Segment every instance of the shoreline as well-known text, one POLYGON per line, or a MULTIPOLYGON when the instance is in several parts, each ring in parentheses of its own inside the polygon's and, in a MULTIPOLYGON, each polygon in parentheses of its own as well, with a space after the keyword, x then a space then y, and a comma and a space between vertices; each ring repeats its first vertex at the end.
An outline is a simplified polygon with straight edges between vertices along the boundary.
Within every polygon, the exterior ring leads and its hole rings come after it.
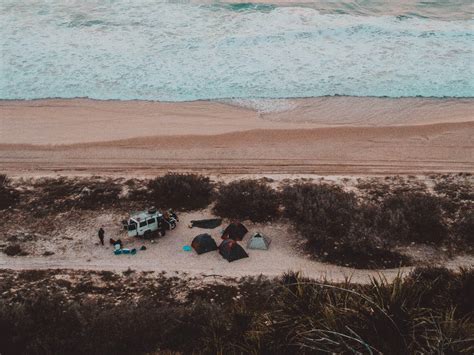
POLYGON ((236 100, 248 101, 255 100, 303 100, 320 99, 343 98, 369 99, 392 100, 464 100, 474 100, 474 96, 445 96, 441 97, 433 96, 401 96, 397 97, 385 96, 366 96, 344 95, 334 94, 336 95, 312 96, 279 97, 232 97, 214 98, 190 100, 174 101, 146 99, 102 99, 85 96, 71 97, 52 97, 30 98, 18 98, 10 99, 0 98, 0 104, 5 102, 46 101, 56 100, 69 101, 82 100, 87 101, 110 102, 138 102, 161 103, 175 103, 212 102, 222 102, 236 100))
POLYGON ((133 101, 56 100, 20 101, 0 101, 0 170, 12 173, 69 172, 116 173, 134 171, 138 174, 164 173, 169 170, 232 174, 395 174, 419 174, 453 172, 474 172, 474 99, 459 100, 443 99, 430 100, 420 99, 362 99, 346 97, 288 100, 274 112, 262 112, 255 108, 237 106, 226 103, 207 101, 176 103, 133 101))

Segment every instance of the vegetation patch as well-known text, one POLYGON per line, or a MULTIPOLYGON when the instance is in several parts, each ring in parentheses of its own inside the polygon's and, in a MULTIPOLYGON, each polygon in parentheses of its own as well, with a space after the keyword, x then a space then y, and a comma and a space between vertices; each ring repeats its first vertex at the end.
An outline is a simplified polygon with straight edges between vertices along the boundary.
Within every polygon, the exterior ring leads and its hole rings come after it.
POLYGON ((9 178, 4 174, 0 174, 0 210, 6 209, 14 205, 18 200, 19 199, 19 195, 17 191, 11 186, 11 182, 9 178))
MULTIPOLYGON (((213 286, 205 286, 202 292, 196 292, 195 286, 180 285, 179 292, 185 295, 177 302, 174 281, 166 282, 159 296, 144 291, 162 284, 163 278, 139 278, 131 285, 129 277, 118 275, 118 280, 107 282, 105 287, 97 287, 92 277, 78 295, 75 284, 63 283, 58 287, 55 275, 61 276, 61 271, 47 271, 51 275, 33 288, 29 282, 18 279, 15 271, 0 271, 1 285, 12 285, 12 280, 16 280, 13 288, 3 290, 0 306, 0 353, 6 354, 58 353, 63 354, 142 354, 157 353, 286 354, 345 353, 424 354, 442 353, 447 354, 474 353, 474 311, 472 305, 474 294, 474 269, 453 271, 441 268, 419 268, 405 278, 398 277, 390 283, 383 280, 374 279, 367 285, 321 282, 301 277, 298 273, 289 272, 276 279, 248 278, 213 286), (123 293, 123 285, 130 285, 127 292, 123 293)), ((91 272, 75 271, 76 278, 87 280, 91 272)))
POLYGON ((110 178, 106 179, 90 178, 72 178, 60 177, 41 179, 33 184, 34 189, 34 193, 29 204, 35 210, 37 215, 44 215, 54 212, 63 212, 74 208, 88 210, 93 210, 105 207, 111 207, 115 206, 119 203, 122 186, 116 181, 110 178))
POLYGON ((467 207, 460 210, 454 224, 453 229, 455 234, 457 238, 456 241, 460 242, 462 247, 468 247, 471 252, 474 248, 474 208, 470 207, 471 208, 467 207))
POLYGON ((20 245, 18 244, 12 244, 7 246, 6 246, 3 251, 6 255, 11 256, 24 256, 28 255, 28 253, 22 249, 20 245))
POLYGON ((286 216, 293 222, 296 228, 306 240, 306 248, 322 260, 338 264, 362 268, 372 268, 395 267, 408 264, 408 258, 390 249, 389 243, 384 238, 383 230, 379 228, 380 212, 376 205, 361 204, 353 193, 346 192, 341 187, 332 185, 298 184, 291 186, 287 186, 283 192, 283 201, 286 216))
POLYGON ((237 180, 223 186, 218 191, 214 208, 214 212, 219 216, 244 220, 250 220, 254 222, 261 222, 271 220, 278 216, 280 202, 277 192, 264 181, 254 180, 237 180))
POLYGON ((383 200, 381 207, 382 219, 382 227, 386 233, 386 238, 402 242, 427 243, 433 243, 438 245, 446 240, 448 236, 448 230, 443 217, 442 203, 438 197, 426 193, 416 192, 400 192, 389 196, 383 200))
POLYGON ((150 181, 148 185, 148 199, 153 202, 156 206, 171 208, 179 210, 194 210, 207 207, 211 202, 214 185, 209 178, 196 174, 187 174, 169 173, 163 176, 158 177, 150 181))

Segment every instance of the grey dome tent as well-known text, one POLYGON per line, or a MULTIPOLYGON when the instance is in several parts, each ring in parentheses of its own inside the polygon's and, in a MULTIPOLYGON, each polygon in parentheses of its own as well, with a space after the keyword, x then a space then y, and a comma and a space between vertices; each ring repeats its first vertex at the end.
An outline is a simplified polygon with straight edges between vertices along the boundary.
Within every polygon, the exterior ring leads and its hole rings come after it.
POLYGON ((240 242, 248 231, 247 229, 242 223, 238 222, 233 222, 227 226, 224 231, 222 235, 222 239, 229 239, 229 238, 240 242))
POLYGON ((209 234, 205 233, 206 234, 201 234, 195 237, 192 242, 191 245, 193 248, 197 253, 198 254, 202 254, 208 252, 213 251, 218 249, 216 242, 214 240, 209 234))
POLYGON ((271 242, 271 241, 272 240, 260 233, 255 233, 250 239, 247 245, 248 248, 251 249, 267 250, 268 249, 271 242))
POLYGON ((226 260, 230 262, 244 258, 248 257, 248 255, 245 251, 235 240, 231 239, 226 239, 222 241, 222 242, 219 246, 219 252, 226 260))

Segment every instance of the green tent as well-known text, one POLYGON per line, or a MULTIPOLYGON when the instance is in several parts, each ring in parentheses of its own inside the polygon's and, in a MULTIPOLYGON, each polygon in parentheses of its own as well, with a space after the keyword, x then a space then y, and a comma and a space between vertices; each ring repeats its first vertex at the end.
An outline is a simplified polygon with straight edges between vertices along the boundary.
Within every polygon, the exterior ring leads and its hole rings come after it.
POLYGON ((260 233, 255 233, 250 239, 247 245, 248 249, 253 249, 266 250, 268 249, 271 242, 271 241, 272 240, 260 233))

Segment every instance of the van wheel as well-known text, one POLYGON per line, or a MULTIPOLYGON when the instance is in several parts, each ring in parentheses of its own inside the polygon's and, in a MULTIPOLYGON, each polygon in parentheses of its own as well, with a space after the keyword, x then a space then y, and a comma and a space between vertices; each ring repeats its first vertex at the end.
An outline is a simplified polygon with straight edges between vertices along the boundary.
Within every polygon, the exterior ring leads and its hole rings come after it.
POLYGON ((146 231, 145 231, 143 236, 144 236, 145 239, 150 239, 152 234, 153 233, 149 230, 148 230, 146 231))

